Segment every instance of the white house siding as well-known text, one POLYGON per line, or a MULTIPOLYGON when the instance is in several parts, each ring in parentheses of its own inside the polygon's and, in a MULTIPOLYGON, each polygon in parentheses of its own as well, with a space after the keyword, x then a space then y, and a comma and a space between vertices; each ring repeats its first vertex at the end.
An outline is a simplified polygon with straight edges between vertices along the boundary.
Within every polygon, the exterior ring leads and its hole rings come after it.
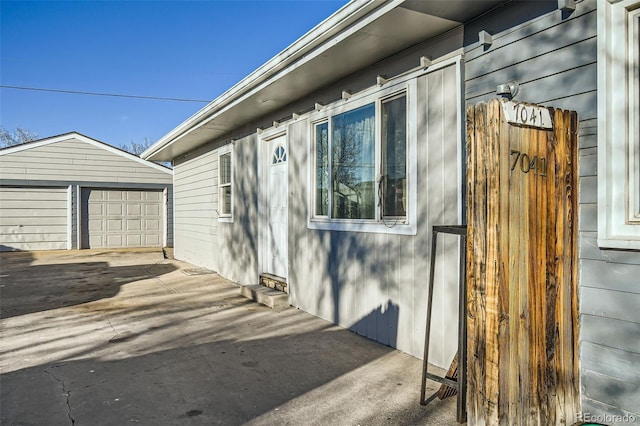
POLYGON ((256 133, 233 141, 232 167, 233 171, 233 222, 219 222, 218 247, 220 259, 219 271, 234 281, 243 285, 254 284, 258 282, 259 243, 258 229, 260 225, 258 209, 259 188, 258 173, 258 144, 256 133))
POLYGON ((21 250, 51 250, 66 249, 68 244, 68 188, 56 188, 0 187, 0 251, 21 250))
POLYGON ((198 152, 193 155, 174 161, 174 219, 175 235, 174 254, 176 258, 214 270, 218 268, 218 257, 214 255, 217 242, 218 223, 216 211, 218 207, 218 161, 217 150, 213 150, 204 153, 198 152))
POLYGON ((467 105, 494 97, 496 86, 514 79, 520 83, 520 93, 516 95, 517 100, 533 102, 577 111, 579 120, 579 267, 580 359, 582 412, 593 414, 623 415, 631 413, 640 419, 640 374, 635 366, 640 365, 640 291, 640 251, 600 250, 597 244, 597 171, 596 34, 597 24, 596 5, 594 0, 579 2, 575 12, 568 14, 558 10, 515 28, 494 32, 491 27, 509 21, 511 14, 509 7, 500 10, 490 17, 478 21, 467 27, 467 37, 471 38, 483 29, 493 34, 493 44, 486 49, 476 43, 469 45, 466 50, 465 83, 467 105))
MULTIPOLYGON (((291 300, 293 305, 373 339, 419 357, 423 355, 432 225, 459 224, 460 192, 458 170, 458 107, 455 65, 418 78, 418 181, 417 236, 405 236, 389 234, 327 231, 307 229, 309 160, 308 155, 309 121, 302 120, 289 126, 289 277, 291 284, 291 300)), ((458 250, 457 237, 444 236, 440 239, 435 289, 430 361, 439 366, 448 366, 457 348, 457 292, 458 250)))
POLYGON ((82 138, 90 139, 80 135, 77 139, 73 134, 66 138, 62 135, 59 141, 48 143, 44 140, 5 150, 0 157, 0 184, 4 186, 38 187, 45 188, 61 187, 66 190, 70 187, 70 197, 68 201, 68 220, 70 242, 61 248, 86 248, 77 244, 83 240, 78 234, 82 227, 78 225, 80 219, 78 201, 83 188, 93 188, 123 190, 127 189, 161 191, 167 192, 166 226, 166 245, 171 247, 173 243, 172 216, 172 174, 157 169, 132 158, 128 158, 129 154, 109 151, 110 147, 101 148, 101 143, 96 141, 88 142, 82 138))
POLYGON ((257 230, 258 224, 257 200, 258 196, 256 134, 235 141, 232 154, 233 170, 233 221, 218 221, 219 202, 218 197, 218 145, 209 145, 174 161, 175 184, 175 257, 216 271, 222 275, 240 284, 255 284, 258 280, 258 234, 257 230))

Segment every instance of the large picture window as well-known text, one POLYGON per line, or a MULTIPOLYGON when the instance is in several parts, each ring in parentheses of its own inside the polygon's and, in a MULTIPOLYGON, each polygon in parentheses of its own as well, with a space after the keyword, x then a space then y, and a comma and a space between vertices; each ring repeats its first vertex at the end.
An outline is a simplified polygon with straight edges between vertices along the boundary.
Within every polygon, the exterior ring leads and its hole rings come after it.
POLYGON ((407 119, 406 96, 402 95, 382 103, 382 163, 383 205, 382 216, 406 217, 407 173, 407 119))
POLYGON ((640 249, 640 90, 639 85, 640 41, 640 0, 623 0, 619 1, 599 0, 598 5, 598 242, 601 247, 631 249, 640 249))
POLYGON ((318 223, 379 224, 390 228, 409 224, 409 188, 408 158, 409 154, 408 105, 407 89, 384 96, 370 97, 348 109, 340 108, 329 112, 321 119, 314 122, 312 131, 313 171, 312 221, 318 223))
POLYGON ((629 13, 628 32, 628 37, 630 48, 630 58, 628 66, 630 93, 629 117, 630 137, 629 155, 631 160, 630 173, 630 199, 631 199, 629 212, 631 221, 636 222, 640 225, 640 2, 635 2, 636 9, 629 13))
POLYGON ((316 156, 315 185, 316 190, 315 195, 315 216, 319 217, 324 216, 328 216, 328 191, 329 173, 328 130, 328 123, 325 122, 315 125, 315 152, 316 156))
POLYGON ((371 104, 361 108, 334 116, 331 120, 332 126, 331 140, 332 160, 330 164, 332 188, 331 194, 332 208, 332 217, 338 219, 375 219, 375 137, 375 105, 371 104))

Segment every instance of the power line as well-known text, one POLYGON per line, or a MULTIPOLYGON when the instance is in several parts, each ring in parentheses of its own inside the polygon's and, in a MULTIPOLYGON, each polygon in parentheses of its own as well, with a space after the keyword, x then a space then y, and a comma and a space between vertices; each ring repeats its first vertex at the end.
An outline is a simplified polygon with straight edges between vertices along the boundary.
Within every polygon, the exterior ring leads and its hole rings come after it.
POLYGON ((108 93, 92 92, 55 89, 41 88, 17 86, 5 85, 0 85, 0 88, 20 90, 36 91, 60 93, 84 95, 129 98, 137 99, 156 100, 170 101, 187 102, 207 103, 211 102, 208 100, 191 99, 181 98, 156 97, 150 96, 132 95, 108 93))

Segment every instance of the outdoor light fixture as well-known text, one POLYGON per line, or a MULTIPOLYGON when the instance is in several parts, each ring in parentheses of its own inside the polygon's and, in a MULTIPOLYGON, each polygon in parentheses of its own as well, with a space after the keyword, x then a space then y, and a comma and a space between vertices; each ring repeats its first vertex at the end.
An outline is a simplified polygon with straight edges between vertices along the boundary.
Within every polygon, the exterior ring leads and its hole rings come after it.
POLYGON ((483 30, 478 33, 479 38, 479 43, 485 47, 485 48, 491 46, 492 42, 493 44, 492 35, 485 30, 483 30))
POLYGON ((426 69, 430 66, 432 62, 430 58, 423 56, 420 59, 420 67, 424 69, 426 69))
POLYGON ((319 112, 320 111, 324 108, 324 105, 320 103, 315 103, 315 110, 319 112))
POLYGON ((352 97, 352 93, 349 91, 342 91, 342 99, 345 100, 350 99, 348 98, 352 97))
POLYGON ((382 76, 378 75, 377 78, 377 84, 378 86, 382 86, 388 82, 387 78, 386 78, 382 76))
POLYGON ((576 1, 574 0, 558 0, 558 9, 559 9, 564 12, 573 12, 576 8, 576 1))
POLYGON ((496 95, 511 99, 516 96, 519 90, 519 86, 516 81, 512 81, 505 84, 501 84, 497 86, 496 91, 496 95))

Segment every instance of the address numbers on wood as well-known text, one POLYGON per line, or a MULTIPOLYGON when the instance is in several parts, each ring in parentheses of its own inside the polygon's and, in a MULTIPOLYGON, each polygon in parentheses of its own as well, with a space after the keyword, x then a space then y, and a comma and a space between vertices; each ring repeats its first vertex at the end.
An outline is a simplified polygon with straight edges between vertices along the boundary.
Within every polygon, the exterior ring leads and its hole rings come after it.
POLYGON ((535 156, 531 157, 529 154, 515 150, 511 150, 510 154, 512 158, 511 171, 515 170, 517 166, 525 174, 531 172, 535 175, 546 176, 547 161, 546 158, 535 156))
POLYGON ((508 123, 544 129, 552 129, 553 127, 551 116, 547 108, 535 105, 507 101, 501 103, 502 105, 504 116, 508 123))

